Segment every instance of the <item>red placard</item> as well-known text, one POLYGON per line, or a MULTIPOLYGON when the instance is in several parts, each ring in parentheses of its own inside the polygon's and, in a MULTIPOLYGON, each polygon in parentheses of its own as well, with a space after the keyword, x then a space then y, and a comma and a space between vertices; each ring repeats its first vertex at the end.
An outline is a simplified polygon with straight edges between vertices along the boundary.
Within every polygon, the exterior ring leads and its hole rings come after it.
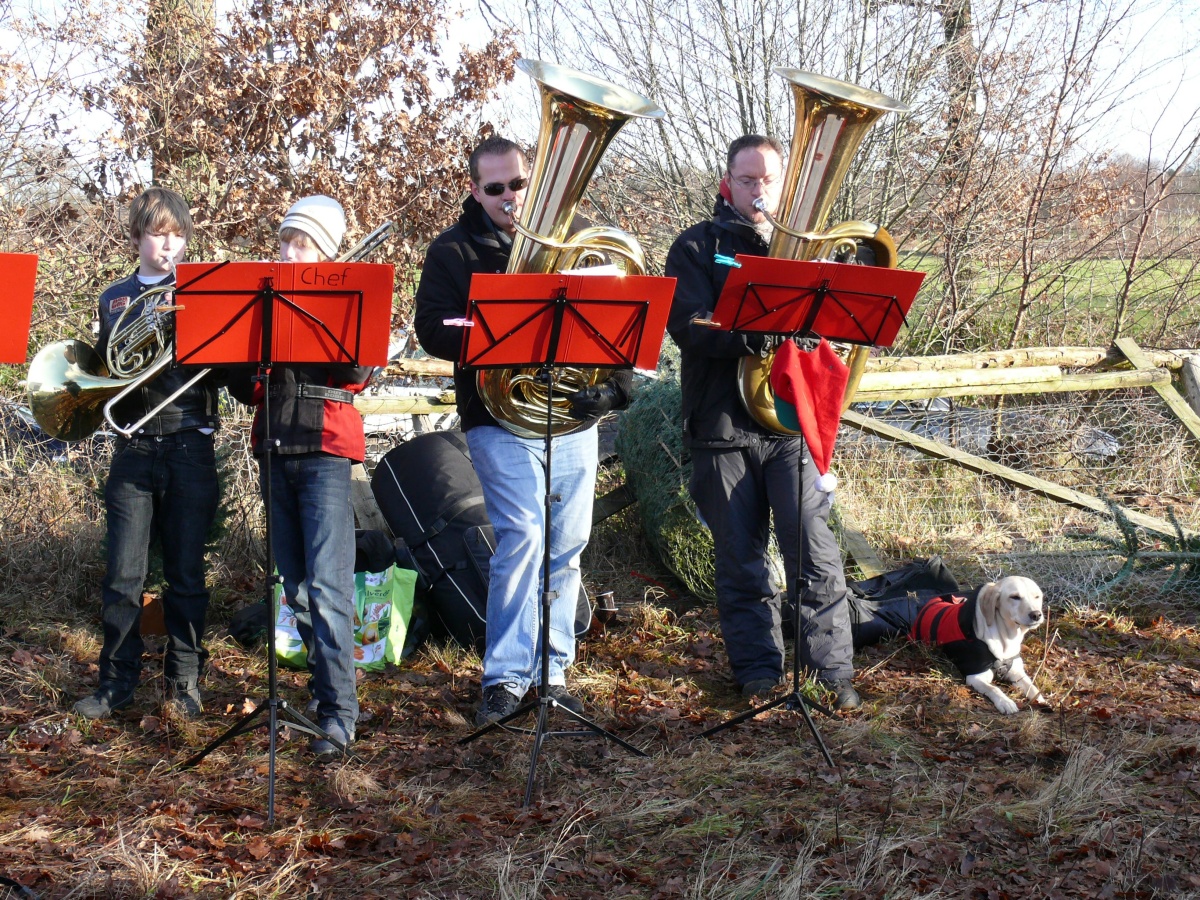
POLYGON ((7 285, 5 302, 0 306, 0 363, 23 364, 27 357, 31 318, 38 258, 37 254, 0 253, 0 272, 7 285))
POLYGON ((806 336, 812 333, 830 340, 876 346, 891 346, 924 278, 924 273, 897 269, 821 261, 800 261, 739 254, 712 315, 713 326, 730 330, 806 336))
POLYGON ((472 278, 462 362, 466 367, 483 368, 552 364, 580 366, 628 367, 655 370, 674 292, 675 279, 649 276, 534 274, 477 274, 472 278), (560 325, 557 346, 551 347, 556 321, 560 325))
POLYGON ((319 263, 236 262, 228 263, 183 263, 177 267, 176 360, 185 365, 222 365, 262 361, 262 328, 264 303, 272 303, 271 363, 324 363, 382 366, 387 364, 394 276, 394 266, 384 264, 327 262, 319 263))

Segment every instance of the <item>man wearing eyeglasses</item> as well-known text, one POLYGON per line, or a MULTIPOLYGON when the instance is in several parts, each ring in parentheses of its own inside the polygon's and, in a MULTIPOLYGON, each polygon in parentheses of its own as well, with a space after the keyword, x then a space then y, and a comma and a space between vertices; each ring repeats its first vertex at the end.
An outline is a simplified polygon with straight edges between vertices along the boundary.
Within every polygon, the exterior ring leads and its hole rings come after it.
MULTIPOLYGON (((531 685, 565 707, 581 713, 583 704, 567 691, 565 675, 575 656, 575 614, 581 587, 580 557, 590 535, 598 453, 596 428, 588 427, 552 439, 551 581, 549 686, 534 685, 540 674, 539 610, 542 582, 545 483, 543 467, 544 440, 516 437, 487 411, 478 393, 474 372, 465 372, 458 366, 464 329, 449 323, 466 315, 472 274, 506 272, 527 185, 528 167, 520 146, 506 139, 492 136, 478 145, 469 158, 470 190, 457 223, 435 239, 428 249, 415 302, 415 328, 421 344, 432 356, 455 361, 456 404, 497 542, 491 561, 482 683, 482 701, 475 719, 480 726, 516 711, 531 685)), ((603 414, 627 404, 632 374, 622 370, 609 381, 571 394, 571 415, 593 426, 603 414)), ((572 232, 588 224, 577 217, 572 232)))
POLYGON ((734 677, 746 699, 765 697, 782 681, 784 653, 781 629, 781 600, 766 558, 771 517, 789 580, 797 573, 797 493, 803 491, 802 563, 810 587, 800 599, 801 666, 832 692, 836 709, 855 709, 862 703, 853 686, 853 653, 846 587, 839 548, 828 526, 829 502, 817 489, 817 472, 802 437, 775 433, 758 424, 742 404, 737 377, 739 359, 769 352, 764 335, 716 330, 693 322, 711 315, 737 254, 766 256, 773 230, 767 216, 755 206, 759 200, 774 215, 783 189, 784 151, 778 140, 749 134, 731 143, 712 218, 683 231, 669 252, 664 273, 678 281, 667 328, 681 350, 681 376, 684 443, 691 451, 692 473, 689 490, 714 539, 719 620, 734 677))

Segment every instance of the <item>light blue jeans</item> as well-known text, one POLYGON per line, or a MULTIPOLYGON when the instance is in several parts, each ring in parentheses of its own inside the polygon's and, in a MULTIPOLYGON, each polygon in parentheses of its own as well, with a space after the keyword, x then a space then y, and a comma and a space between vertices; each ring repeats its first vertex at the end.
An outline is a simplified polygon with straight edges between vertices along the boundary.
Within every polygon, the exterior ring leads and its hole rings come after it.
MULTIPOLYGON (((543 575, 545 504, 544 440, 519 438, 499 426, 481 426, 470 429, 466 435, 474 468, 478 474, 497 544, 491 563, 482 687, 503 684, 519 696, 541 680, 540 609, 543 575)), ((549 684, 565 685, 566 670, 575 658, 574 622, 581 582, 580 558, 590 534, 598 454, 595 427, 552 439, 551 474, 550 591, 556 595, 551 603, 549 637, 549 684)))

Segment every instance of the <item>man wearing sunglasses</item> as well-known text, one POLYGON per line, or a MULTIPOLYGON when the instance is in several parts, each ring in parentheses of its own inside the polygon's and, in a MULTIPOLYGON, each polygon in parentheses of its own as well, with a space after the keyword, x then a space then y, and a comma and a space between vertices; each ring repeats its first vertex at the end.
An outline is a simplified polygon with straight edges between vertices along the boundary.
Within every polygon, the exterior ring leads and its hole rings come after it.
MULTIPOLYGON (((508 431, 487 411, 478 393, 474 372, 464 372, 458 364, 464 329, 446 322, 466 316, 472 274, 506 272, 516 230, 513 222, 523 207, 529 171, 521 147, 502 137, 490 137, 477 146, 469 158, 470 190, 457 223, 434 240, 427 252, 415 301, 415 327, 420 344, 433 356, 454 361, 457 408, 497 541, 490 568, 481 704, 475 720, 480 726, 515 712, 531 685, 565 707, 581 713, 582 703, 566 691, 565 675, 575 656, 575 614, 581 586, 580 557, 590 535, 598 451, 596 429, 589 426, 553 439, 551 587, 549 686, 535 685, 540 674, 539 607, 542 585, 545 480, 542 465, 544 440, 521 438, 508 431), (515 207, 511 216, 504 209, 509 202, 515 207)), ((624 369, 607 382, 571 394, 571 415, 592 426, 605 413, 627 404, 632 374, 624 369)), ((576 231, 588 224, 577 216, 571 230, 576 231)))

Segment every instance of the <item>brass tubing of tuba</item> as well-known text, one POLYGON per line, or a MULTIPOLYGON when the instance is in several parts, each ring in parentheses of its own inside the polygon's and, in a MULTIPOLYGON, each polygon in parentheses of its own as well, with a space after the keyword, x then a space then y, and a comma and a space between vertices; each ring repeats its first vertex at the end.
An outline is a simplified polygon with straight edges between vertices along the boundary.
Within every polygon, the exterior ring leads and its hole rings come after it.
MULTIPOLYGON (((661 118, 666 113, 649 99, 605 81, 565 67, 523 58, 516 66, 536 81, 541 95, 541 120, 535 158, 522 216, 509 258, 508 273, 545 274, 579 268, 603 259, 612 260, 627 274, 643 274, 645 269, 642 251, 635 238, 615 228, 588 228, 568 238, 570 228, 588 184, 607 146, 630 118, 661 118)), ((570 417, 567 395, 610 378, 611 369, 557 366, 548 376, 538 368, 486 369, 476 372, 476 384, 484 405, 502 426, 521 437, 535 438, 545 436, 547 408, 552 407, 550 431, 559 436, 579 429, 584 423, 570 417)))
MULTIPOLYGON (((858 147, 877 119, 888 112, 906 113, 908 106, 885 95, 854 84, 795 69, 780 67, 773 70, 790 82, 795 108, 793 136, 776 217, 767 216, 776 227, 767 256, 805 261, 831 255, 852 245, 865 244, 874 249, 879 267, 895 267, 897 259, 896 246, 885 228, 853 219, 822 231, 858 147)), ((787 434, 797 433, 779 423, 769 382, 774 353, 764 357, 745 357, 739 364, 738 378, 742 401, 750 415, 766 429, 787 434)), ((864 369, 869 349, 857 346, 850 354, 851 376, 842 405, 848 406, 864 369)))

